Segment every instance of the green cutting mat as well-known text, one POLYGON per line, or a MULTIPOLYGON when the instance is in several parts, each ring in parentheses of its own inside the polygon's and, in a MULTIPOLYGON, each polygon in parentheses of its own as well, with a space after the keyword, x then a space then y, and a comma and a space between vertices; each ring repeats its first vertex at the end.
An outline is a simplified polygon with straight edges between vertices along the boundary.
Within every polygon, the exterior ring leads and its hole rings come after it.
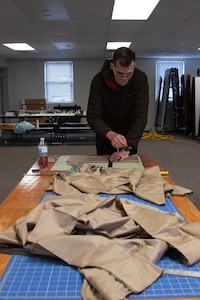
POLYGON ((68 159, 69 161, 70 156, 60 156, 54 165, 51 169, 53 171, 65 171, 70 170, 72 166, 68 164, 68 159))
MULTIPOLYGON (((67 171, 71 170, 72 166, 73 165, 78 162, 85 162, 88 164, 92 164, 98 166, 105 167, 103 168, 108 168, 108 158, 104 157, 80 155, 74 155, 68 156, 62 155, 64 156, 60 156, 54 165, 51 169, 53 171, 67 171)), ((125 169, 130 168, 137 168, 135 169, 143 170, 144 168, 139 156, 136 155, 132 157, 127 159, 127 160, 116 162, 113 163, 113 168, 125 169)))

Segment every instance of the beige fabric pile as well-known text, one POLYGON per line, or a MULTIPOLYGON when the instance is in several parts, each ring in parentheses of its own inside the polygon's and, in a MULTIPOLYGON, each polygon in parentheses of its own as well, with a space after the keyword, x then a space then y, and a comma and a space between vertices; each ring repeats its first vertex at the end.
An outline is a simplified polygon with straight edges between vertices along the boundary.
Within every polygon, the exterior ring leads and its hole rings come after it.
MULTIPOLYGON (((84 300, 118 300, 125 299, 128 294, 133 293, 137 294, 145 289, 161 276, 163 270, 155 265, 162 257, 169 247, 175 248, 182 254, 184 262, 188 265, 192 265, 200 260, 200 223, 187 223, 176 213, 167 213, 153 207, 123 198, 119 198, 116 194, 131 192, 149 201, 153 202, 153 189, 159 193, 162 185, 162 199, 155 197, 158 204, 162 204, 165 195, 163 180, 157 167, 150 168, 143 171, 106 169, 85 165, 80 171, 70 176, 55 176, 50 188, 59 195, 48 196, 34 209, 26 216, 19 218, 13 226, 0 236, 0 244, 12 244, 31 249, 32 253, 55 256, 72 265, 77 266, 79 270, 85 277, 80 294, 84 300), (98 192, 108 193, 116 195, 105 197, 99 197, 98 192), (144 186, 148 186, 143 193, 144 186)), ((173 187, 168 187, 166 192, 173 192, 173 187)))
POLYGON ((172 195, 183 195, 191 193, 191 190, 178 186, 169 184, 160 174, 160 170, 158 166, 149 167, 142 170, 136 169, 126 169, 104 168, 93 165, 84 164, 80 169, 80 171, 73 174, 71 176, 61 175, 56 176, 50 189, 60 195, 67 196, 71 193, 73 195, 79 193, 96 194, 101 193, 114 194, 131 193, 144 200, 160 205, 165 204, 165 197, 172 195))

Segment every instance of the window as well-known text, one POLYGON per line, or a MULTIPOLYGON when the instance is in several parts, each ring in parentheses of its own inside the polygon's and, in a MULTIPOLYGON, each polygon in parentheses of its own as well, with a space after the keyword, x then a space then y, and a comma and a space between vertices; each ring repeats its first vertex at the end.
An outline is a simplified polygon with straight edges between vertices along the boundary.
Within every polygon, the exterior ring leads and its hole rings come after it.
POLYGON ((73 63, 70 61, 49 61, 44 64, 45 96, 47 103, 63 104, 64 103, 72 103, 74 102, 73 83, 73 63))
MULTIPOLYGON (((158 99, 159 93, 160 88, 163 89, 165 75, 165 71, 168 69, 174 68, 178 69, 179 78, 179 82, 181 82, 181 77, 184 73, 184 61, 157 61, 156 64, 156 86, 155 90, 156 94, 156 99, 158 99), (160 85, 160 78, 162 78, 162 82, 160 87, 160 85)), ((171 93, 172 91, 170 89, 169 94, 169 99, 173 98, 172 97, 171 93)))

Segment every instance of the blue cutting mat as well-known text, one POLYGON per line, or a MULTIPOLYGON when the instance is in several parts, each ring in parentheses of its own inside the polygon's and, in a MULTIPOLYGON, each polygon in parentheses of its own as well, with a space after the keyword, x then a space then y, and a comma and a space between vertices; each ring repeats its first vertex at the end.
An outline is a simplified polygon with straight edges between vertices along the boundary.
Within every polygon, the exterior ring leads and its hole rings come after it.
POLYGON ((66 299, 81 300, 80 291, 82 284, 82 278, 76 268, 67 266, 66 263, 54 260, 13 255, 0 282, 0 299, 16 299, 20 300, 24 299, 29 300, 37 299, 41 300, 46 299, 66 299))
MULTIPOLYGON (((33 299, 45 300, 57 299, 60 300, 69 299, 79 300, 81 299, 80 292, 83 278, 76 268, 69 266, 65 263, 60 261, 22 256, 13 255, 0 281, 0 299, 35 300, 33 299)), ((200 278, 178 276, 163 274, 158 280, 144 291, 138 295, 129 294, 128 299, 149 298, 159 298, 200 297, 200 278)), ((158 265, 163 268, 167 268, 167 267, 197 271, 200 271, 200 263, 196 264, 192 267, 188 268, 183 265, 178 253, 175 251, 169 251, 162 259, 158 265)), ((170 199, 166 197, 166 204, 158 207, 163 211, 178 212, 176 207, 170 199)), ((157 207, 158 206, 142 200, 132 195, 118 195, 122 198, 123 197, 157 207)), ((104 197, 109 195, 101 194, 104 197)))

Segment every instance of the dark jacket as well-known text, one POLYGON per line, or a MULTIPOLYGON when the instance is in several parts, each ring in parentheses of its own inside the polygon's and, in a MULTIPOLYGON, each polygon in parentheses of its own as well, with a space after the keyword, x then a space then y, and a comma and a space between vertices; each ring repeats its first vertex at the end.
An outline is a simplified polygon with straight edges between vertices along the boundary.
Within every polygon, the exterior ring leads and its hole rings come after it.
POLYGON ((88 103, 87 116, 88 123, 98 136, 104 137, 108 131, 112 130, 123 135, 127 138, 128 144, 136 148, 140 140, 147 122, 147 118, 149 98, 149 93, 148 82, 146 74, 139 69, 135 68, 132 78, 126 86, 120 86, 114 81, 113 72, 110 68, 110 64, 109 61, 106 65, 105 62, 102 70, 93 79, 91 85, 88 103))

